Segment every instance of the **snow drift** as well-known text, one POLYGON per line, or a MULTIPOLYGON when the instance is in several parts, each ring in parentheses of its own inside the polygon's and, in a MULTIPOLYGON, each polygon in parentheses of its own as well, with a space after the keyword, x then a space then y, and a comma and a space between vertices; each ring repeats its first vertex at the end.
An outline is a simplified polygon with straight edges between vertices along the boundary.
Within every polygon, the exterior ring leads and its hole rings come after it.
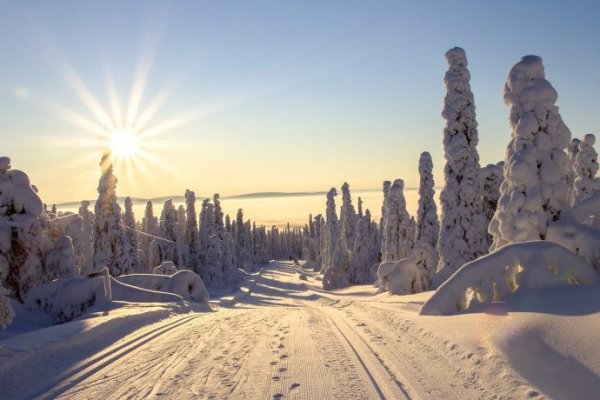
POLYGON ((204 303, 209 300, 209 295, 200 276, 193 272, 188 270, 181 270, 172 275, 135 274, 125 275, 115 278, 118 282, 137 287, 149 290, 176 294, 185 300, 195 302, 204 303))
POLYGON ((578 284, 600 284, 600 276, 588 262, 560 245, 546 241, 532 241, 508 245, 492 253, 464 265, 445 282, 422 307, 420 315, 448 315, 465 310, 473 304, 499 300, 516 292, 528 289, 540 289, 559 285, 578 284))

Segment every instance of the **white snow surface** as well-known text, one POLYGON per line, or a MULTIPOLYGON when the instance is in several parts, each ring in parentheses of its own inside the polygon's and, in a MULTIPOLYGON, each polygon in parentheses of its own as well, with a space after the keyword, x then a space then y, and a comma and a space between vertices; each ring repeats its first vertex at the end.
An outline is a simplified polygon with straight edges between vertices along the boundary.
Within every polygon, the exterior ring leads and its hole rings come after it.
POLYGON ((418 311, 433 293, 427 292, 405 296, 375 295, 376 288, 366 285, 326 292, 321 289, 316 273, 286 262, 273 262, 260 273, 246 276, 254 280, 250 290, 226 306, 213 306, 213 312, 190 312, 181 314, 182 309, 171 303, 157 304, 114 303, 114 307, 72 322, 19 334, 9 330, 24 326, 18 321, 0 335, 0 398, 136 399, 149 398, 180 399, 214 398, 282 399, 371 399, 574 398, 595 398, 600 381, 600 349, 597 345, 597 334, 600 323, 600 292, 597 286, 565 286, 519 292, 506 301, 496 302, 465 314, 450 316, 421 316, 418 311))
POLYGON ((545 241, 532 241, 507 245, 492 253, 464 265, 445 282, 422 307, 421 315, 447 315, 462 311, 474 304, 501 300, 518 291, 573 284, 600 284, 600 274, 586 260, 556 243, 545 241))
POLYGON ((179 295, 185 300, 201 303, 206 303, 209 299, 209 295, 200 276, 193 272, 188 270, 181 270, 171 275, 139 274, 124 275, 114 278, 122 283, 150 290, 172 293, 179 295))

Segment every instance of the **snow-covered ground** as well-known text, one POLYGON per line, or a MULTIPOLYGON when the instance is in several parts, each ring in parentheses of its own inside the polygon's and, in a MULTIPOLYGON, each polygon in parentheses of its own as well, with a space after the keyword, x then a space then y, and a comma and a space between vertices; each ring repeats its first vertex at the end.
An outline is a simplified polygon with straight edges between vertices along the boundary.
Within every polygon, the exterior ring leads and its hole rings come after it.
POLYGON ((376 289, 370 286, 359 286, 333 291, 323 291, 317 274, 304 270, 290 262, 272 262, 262 273, 248 276, 252 281, 247 288, 221 301, 212 301, 212 310, 189 310, 175 304, 141 304, 121 303, 111 309, 66 324, 34 330, 22 320, 16 320, 11 332, 30 332, 11 336, 5 333, 0 343, 0 399, 47 398, 92 399, 152 398, 273 399, 292 398, 305 399, 428 398, 449 399, 496 398, 597 398, 600 388, 600 348, 596 345, 600 328, 600 291, 597 286, 569 286, 516 294, 504 303, 495 302, 456 316, 419 316, 420 307, 432 292, 406 296, 375 295, 376 289))

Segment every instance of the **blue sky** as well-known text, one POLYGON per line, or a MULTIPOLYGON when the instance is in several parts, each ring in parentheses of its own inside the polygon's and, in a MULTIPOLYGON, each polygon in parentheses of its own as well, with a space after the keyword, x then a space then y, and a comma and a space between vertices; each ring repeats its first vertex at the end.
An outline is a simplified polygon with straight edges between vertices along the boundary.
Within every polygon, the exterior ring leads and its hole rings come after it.
POLYGON ((356 189, 379 187, 383 179, 404 178, 408 187, 418 184, 417 163, 420 151, 432 152, 437 183, 441 186, 443 165, 441 112, 444 93, 445 51, 457 45, 467 50, 479 123, 481 163, 501 161, 511 132, 501 94, 508 70, 524 54, 543 56, 548 80, 558 89, 560 113, 575 137, 600 129, 600 2, 590 1, 564 2, 532 1, 411 1, 283 1, 61 2, 0 1, 0 133, 5 154, 13 158, 13 166, 27 172, 49 202, 95 197, 101 148, 80 144, 94 135, 66 120, 56 105, 95 121, 94 113, 85 106, 72 79, 76 75, 102 107, 109 109, 108 83, 111 79, 124 109, 135 79, 147 73, 139 108, 143 110, 167 87, 171 92, 148 125, 155 125, 181 114, 189 115, 185 122, 161 133, 150 150, 157 161, 117 166, 121 195, 150 196, 182 193, 188 187, 200 194, 269 191, 325 190, 346 180, 356 189))

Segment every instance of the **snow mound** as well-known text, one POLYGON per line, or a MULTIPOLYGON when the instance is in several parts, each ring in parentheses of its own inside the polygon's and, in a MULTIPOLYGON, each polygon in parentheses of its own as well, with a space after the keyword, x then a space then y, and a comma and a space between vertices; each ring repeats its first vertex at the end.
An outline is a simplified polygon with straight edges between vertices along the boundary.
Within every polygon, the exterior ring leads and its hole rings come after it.
POLYGON ((188 270, 182 270, 170 275, 139 274, 125 275, 115 278, 118 282, 152 291, 164 292, 176 294, 185 300, 201 303, 206 303, 209 299, 209 295, 200 276, 193 272, 188 270))
POLYGON ((391 295, 403 295, 421 292, 428 287, 429 277, 428 271, 418 264, 418 259, 412 257, 393 262, 385 262, 380 265, 377 272, 377 276, 379 284, 379 290, 382 291, 388 290, 391 295))
POLYGON ((465 310, 473 303, 481 303, 498 300, 519 291, 571 284, 600 284, 600 276, 588 262, 560 245, 546 241, 532 241, 505 246, 494 252, 464 265, 445 282, 422 307, 420 315, 448 315, 465 310))
POLYGON ((163 261, 159 266, 154 268, 153 273, 153 274, 170 275, 175 274, 178 270, 174 263, 171 261, 163 261))
POLYGON ((585 259, 596 268, 600 272, 600 191, 596 191, 590 198, 579 203, 570 210, 563 214, 562 218, 548 227, 547 240, 557 243, 572 251, 585 259))
POLYGON ((112 300, 117 301, 121 301, 133 303, 175 303, 183 306, 184 302, 183 298, 177 294, 154 290, 151 290, 121 282, 112 276, 111 281, 112 300))
POLYGON ((111 299, 111 291, 108 285, 106 276, 85 277, 79 276, 67 276, 41 285, 29 291, 25 300, 25 306, 32 311, 38 309, 47 312, 58 323, 62 323, 70 321, 80 316, 91 306, 98 306, 109 303, 111 299))

